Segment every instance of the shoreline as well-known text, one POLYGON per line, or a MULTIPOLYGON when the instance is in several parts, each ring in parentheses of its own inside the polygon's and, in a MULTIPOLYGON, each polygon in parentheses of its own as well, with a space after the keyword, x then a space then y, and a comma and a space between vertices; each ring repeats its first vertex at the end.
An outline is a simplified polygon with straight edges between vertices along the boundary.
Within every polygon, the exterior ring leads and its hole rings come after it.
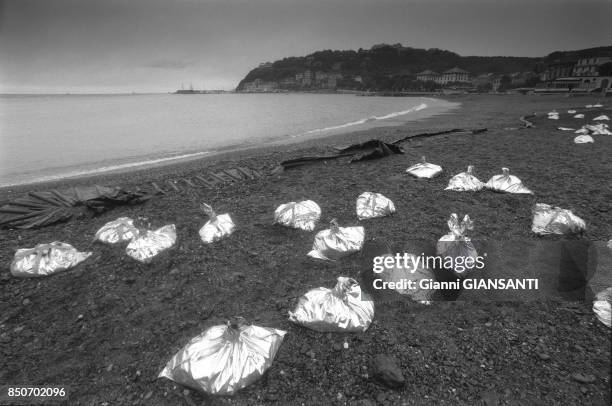
POLYGON ((20 183, 0 185, 0 199, 5 193, 9 194, 13 191, 33 188, 37 190, 44 185, 52 185, 76 182, 80 183, 89 179, 94 179, 125 175, 129 173, 153 170, 173 166, 179 166, 193 161, 208 160, 225 156, 230 160, 234 156, 241 156, 250 152, 257 156, 271 152, 277 149, 281 150, 315 142, 325 144, 331 142, 334 137, 345 136, 366 131, 375 131, 384 128, 400 128, 424 120, 450 113, 461 108, 461 103, 439 98, 418 96, 422 99, 435 101, 433 105, 420 108, 421 104, 403 112, 393 112, 380 118, 373 118, 364 119, 354 123, 345 123, 331 127, 311 130, 298 134, 275 136, 261 140, 256 144, 241 146, 237 144, 219 147, 208 150, 187 150, 176 156, 149 158, 143 157, 143 161, 119 163, 110 166, 105 170, 106 166, 78 171, 81 173, 51 175, 47 178, 20 183), (397 122, 406 116, 410 117, 407 121, 397 122))

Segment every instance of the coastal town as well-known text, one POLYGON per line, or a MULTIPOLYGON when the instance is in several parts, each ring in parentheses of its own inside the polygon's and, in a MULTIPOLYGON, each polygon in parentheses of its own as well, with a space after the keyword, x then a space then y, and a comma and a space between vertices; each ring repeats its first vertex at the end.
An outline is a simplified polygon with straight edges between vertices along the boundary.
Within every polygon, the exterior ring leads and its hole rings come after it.
MULTIPOLYGON (((346 69, 343 62, 328 64, 328 69, 324 69, 314 56, 306 57, 306 68, 295 73, 283 73, 283 66, 278 62, 261 63, 254 71, 257 77, 252 80, 245 79, 237 88, 238 92, 255 93, 286 92, 294 91, 339 92, 344 91, 410 93, 504 93, 508 92, 523 93, 545 93, 600 94, 604 96, 612 94, 612 53, 603 52, 588 57, 571 59, 565 56, 542 63, 537 63, 532 70, 500 73, 498 67, 497 72, 474 72, 459 66, 439 71, 428 69, 412 73, 409 67, 391 72, 377 73, 378 78, 373 78, 367 70, 346 69), (380 87, 381 78, 393 84, 380 87)), ((394 47, 401 50, 401 45, 392 46, 380 45, 372 48, 374 52, 383 47, 394 47)))

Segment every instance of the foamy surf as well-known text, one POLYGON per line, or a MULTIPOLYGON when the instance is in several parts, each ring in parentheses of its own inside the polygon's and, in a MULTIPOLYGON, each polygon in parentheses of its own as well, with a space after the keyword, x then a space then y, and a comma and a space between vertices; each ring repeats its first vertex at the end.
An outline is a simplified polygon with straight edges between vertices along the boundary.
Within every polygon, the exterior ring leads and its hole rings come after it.
POLYGON ((55 174, 46 176, 6 183, 0 183, 0 187, 7 187, 37 183, 91 175, 95 175, 119 170, 136 168, 142 166, 156 165, 161 163, 165 163, 170 161, 181 160, 199 157, 212 154, 212 151, 203 151, 199 152, 193 153, 161 158, 122 164, 107 166, 86 170, 79 170, 55 174))
POLYGON ((316 129, 310 130, 299 134, 291 135, 292 139, 293 138, 301 137, 324 132, 342 129, 367 123, 369 122, 383 120, 397 117, 412 113, 428 108, 428 105, 425 103, 421 103, 420 105, 410 108, 411 109, 391 113, 381 116, 373 116, 355 121, 349 122, 343 124, 316 129))

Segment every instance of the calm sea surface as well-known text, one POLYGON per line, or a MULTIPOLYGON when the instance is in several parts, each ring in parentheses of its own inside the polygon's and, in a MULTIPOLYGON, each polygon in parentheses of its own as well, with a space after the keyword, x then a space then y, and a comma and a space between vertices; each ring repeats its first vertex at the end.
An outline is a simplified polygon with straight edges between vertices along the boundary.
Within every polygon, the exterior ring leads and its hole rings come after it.
POLYGON ((157 95, 94 95, 0 96, 0 186, 5 186, 167 162, 210 154, 221 149, 240 148, 274 142, 283 142, 383 125, 393 125, 449 110, 457 104, 429 98, 407 97, 360 97, 352 95, 320 94, 252 94, 180 95, 161 94, 157 95))

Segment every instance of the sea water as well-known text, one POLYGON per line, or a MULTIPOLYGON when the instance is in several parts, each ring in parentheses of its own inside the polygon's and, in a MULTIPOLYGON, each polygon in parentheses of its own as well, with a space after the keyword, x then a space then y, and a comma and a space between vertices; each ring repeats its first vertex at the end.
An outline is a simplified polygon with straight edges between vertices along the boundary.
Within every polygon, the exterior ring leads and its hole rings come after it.
POLYGON ((411 97, 364 97, 342 94, 199 94, 187 95, 165 94, 131 95, 0 95, 0 187, 131 168, 211 155, 220 150, 236 149, 273 143, 292 142, 375 126, 398 124, 452 109, 457 104, 431 98, 411 97))

